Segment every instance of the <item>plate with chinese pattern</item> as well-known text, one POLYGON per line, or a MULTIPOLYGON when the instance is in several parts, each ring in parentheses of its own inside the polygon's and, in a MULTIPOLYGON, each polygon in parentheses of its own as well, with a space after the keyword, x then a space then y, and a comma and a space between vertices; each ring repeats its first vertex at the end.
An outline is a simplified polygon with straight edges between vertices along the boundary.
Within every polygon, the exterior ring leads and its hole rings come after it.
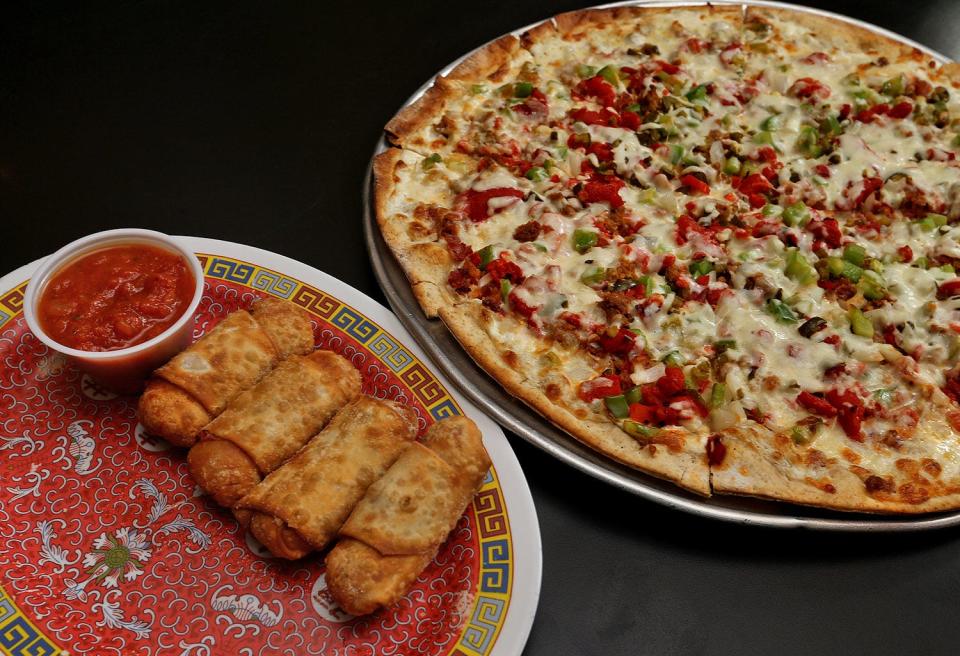
POLYGON ((311 313, 316 344, 344 355, 362 372, 365 393, 406 403, 416 411, 421 432, 442 417, 465 413, 478 423, 493 464, 481 489, 439 553, 400 602, 375 614, 354 619, 336 606, 326 589, 322 558, 315 556, 291 563, 277 560, 241 531, 230 514, 205 497, 189 476, 184 452, 144 432, 136 418, 136 398, 115 396, 69 365, 30 334, 22 315, 23 291, 39 260, 0 279, 0 654, 60 654, 209 656, 213 654, 363 656, 510 656, 521 652, 534 618, 540 587, 541 557, 539 529, 530 491, 502 429, 454 393, 392 314, 370 298, 316 269, 267 251, 217 240, 185 238, 203 263, 206 290, 196 316, 195 338, 228 313, 262 296, 273 295, 293 302, 311 313))

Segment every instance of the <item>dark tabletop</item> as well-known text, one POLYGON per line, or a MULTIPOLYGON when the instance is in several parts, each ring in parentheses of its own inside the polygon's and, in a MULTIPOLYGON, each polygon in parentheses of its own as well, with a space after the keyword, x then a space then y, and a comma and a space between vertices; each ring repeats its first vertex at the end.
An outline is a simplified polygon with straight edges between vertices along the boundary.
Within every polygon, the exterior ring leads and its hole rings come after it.
MULTIPOLYGON (((508 1, 456 3, 434 0, 377 6, 363 2, 326 3, 141 2, 0 8, 0 273, 7 272, 89 232, 116 227, 149 227, 169 233, 219 238, 261 247, 311 264, 385 303, 368 262, 361 227, 361 181, 380 128, 412 91, 446 63, 499 34, 579 5, 508 1)), ((847 535, 761 529, 724 524, 670 511, 603 485, 511 436, 539 512, 544 556, 540 606, 525 655, 906 653, 927 654, 955 652, 960 641, 960 529, 909 535, 847 535)), ((960 3, 849 1, 818 4, 889 28, 960 59, 960 3)))

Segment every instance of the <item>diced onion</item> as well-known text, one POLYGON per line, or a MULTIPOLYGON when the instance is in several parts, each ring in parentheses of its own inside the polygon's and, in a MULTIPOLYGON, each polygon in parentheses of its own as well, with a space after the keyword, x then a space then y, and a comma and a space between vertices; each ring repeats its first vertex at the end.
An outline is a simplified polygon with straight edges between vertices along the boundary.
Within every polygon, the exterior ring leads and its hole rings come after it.
POLYGON ((665 366, 662 362, 658 364, 646 369, 634 371, 631 375, 632 382, 636 385, 641 385, 655 382, 665 375, 665 366))

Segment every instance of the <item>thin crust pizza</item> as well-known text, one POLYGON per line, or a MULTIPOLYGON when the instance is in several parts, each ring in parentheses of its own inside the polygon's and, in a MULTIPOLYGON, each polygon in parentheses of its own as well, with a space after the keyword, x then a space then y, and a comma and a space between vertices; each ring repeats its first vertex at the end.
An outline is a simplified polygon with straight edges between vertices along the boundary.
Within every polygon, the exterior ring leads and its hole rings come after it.
POLYGON ((960 161, 960 74, 917 50, 840 19, 780 8, 705 5, 700 7, 617 7, 560 14, 518 36, 504 36, 473 53, 386 124, 392 146, 374 160, 376 217, 384 238, 402 266, 426 315, 443 321, 471 356, 512 394, 595 450, 700 494, 744 494, 844 510, 915 514, 960 507, 960 161))

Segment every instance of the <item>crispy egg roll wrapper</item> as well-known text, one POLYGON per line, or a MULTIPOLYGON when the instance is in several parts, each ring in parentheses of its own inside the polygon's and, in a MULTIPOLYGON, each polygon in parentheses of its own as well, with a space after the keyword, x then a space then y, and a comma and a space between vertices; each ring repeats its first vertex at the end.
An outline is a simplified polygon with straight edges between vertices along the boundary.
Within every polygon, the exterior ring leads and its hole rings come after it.
POLYGON ((340 531, 341 539, 326 557, 326 580, 333 597, 344 610, 355 615, 362 615, 397 601, 433 559, 478 490, 491 463, 476 425, 466 417, 454 417, 434 424, 427 432, 424 443, 406 451, 379 481, 371 486, 340 531))
POLYGON ((200 429, 221 413, 229 402, 241 392, 254 384, 282 359, 293 353, 306 354, 313 348, 312 328, 307 314, 301 309, 287 302, 276 299, 262 299, 254 304, 252 314, 243 310, 231 313, 212 330, 156 371, 147 385, 139 405, 140 418, 148 432, 161 436, 178 446, 191 446, 195 441, 200 429))
POLYGON ((190 449, 188 461, 193 478, 221 505, 230 507, 268 474, 292 456, 331 419, 338 410, 361 394, 361 378, 359 372, 344 358, 330 351, 319 350, 307 356, 292 356, 281 362, 255 386, 241 394, 228 405, 227 409, 201 431, 201 440, 190 449))
POLYGON ((324 549, 368 489, 411 444, 416 435, 416 419, 413 411, 404 406, 363 395, 339 411, 327 426, 292 458, 268 476, 234 506, 236 511, 254 511, 249 516, 250 532, 275 555, 293 560, 312 550, 324 549))

